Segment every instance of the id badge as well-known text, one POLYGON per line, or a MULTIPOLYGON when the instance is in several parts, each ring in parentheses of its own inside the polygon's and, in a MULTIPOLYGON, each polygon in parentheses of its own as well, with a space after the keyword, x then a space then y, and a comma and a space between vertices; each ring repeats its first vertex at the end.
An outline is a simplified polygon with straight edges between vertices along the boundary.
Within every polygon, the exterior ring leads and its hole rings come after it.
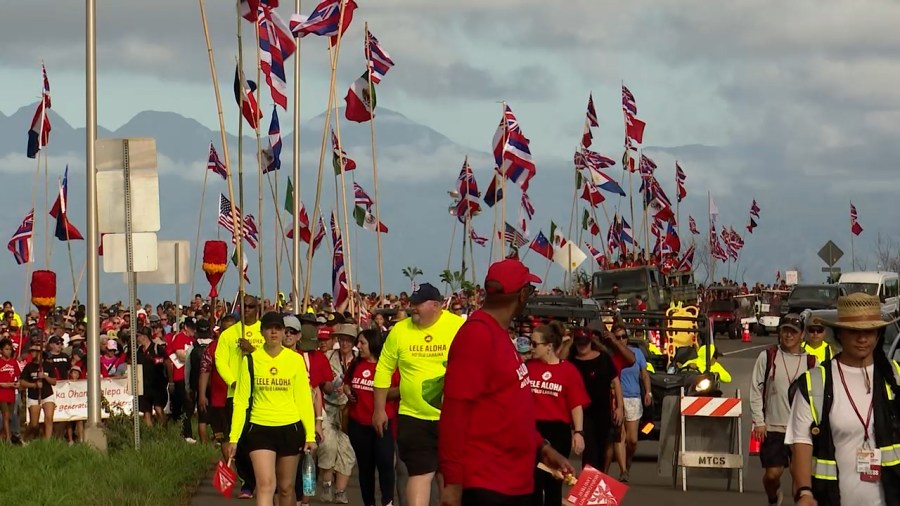
POLYGON ((861 481, 868 482, 880 482, 882 461, 881 456, 881 451, 878 449, 870 449, 864 448, 857 451, 857 472, 859 472, 861 481))

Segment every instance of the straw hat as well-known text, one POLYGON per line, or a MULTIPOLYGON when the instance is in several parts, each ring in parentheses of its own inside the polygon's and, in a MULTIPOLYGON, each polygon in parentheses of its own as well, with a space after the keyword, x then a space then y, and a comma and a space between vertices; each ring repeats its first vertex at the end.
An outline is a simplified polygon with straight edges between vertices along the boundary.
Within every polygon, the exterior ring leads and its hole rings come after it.
POLYGON ((813 319, 813 323, 839 329, 862 330, 880 329, 896 322, 899 318, 885 321, 882 315, 881 304, 878 298, 864 293, 854 293, 846 296, 839 297, 837 305, 837 317, 835 321, 827 320, 817 317, 813 319))

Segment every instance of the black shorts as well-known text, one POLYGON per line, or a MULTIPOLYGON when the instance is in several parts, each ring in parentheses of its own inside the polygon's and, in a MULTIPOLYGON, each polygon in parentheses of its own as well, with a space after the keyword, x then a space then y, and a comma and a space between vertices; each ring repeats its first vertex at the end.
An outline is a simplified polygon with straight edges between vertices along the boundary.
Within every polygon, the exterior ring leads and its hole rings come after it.
POLYGON ((777 432, 768 432, 763 442, 761 443, 759 456, 763 468, 770 468, 781 467, 786 468, 790 466, 791 456, 791 448, 785 444, 785 433, 777 432))
POLYGON ((291 456, 300 454, 305 443, 305 431, 300 421, 292 424, 281 426, 265 426, 250 423, 241 440, 248 453, 258 450, 267 450, 275 452, 277 456, 291 456))
POLYGON ((138 401, 140 411, 144 413, 152 412, 154 407, 164 408, 168 401, 168 395, 167 390, 164 388, 151 388, 145 391, 145 395, 140 395, 138 401))
POLYGON ((206 416, 213 433, 213 439, 220 442, 225 441, 229 438, 231 415, 231 410, 227 405, 224 407, 218 407, 208 406, 206 416))
POLYGON ((423 420, 405 415, 398 415, 398 434, 397 438, 398 456, 405 464, 410 476, 418 476, 436 472, 438 468, 438 421, 423 420))

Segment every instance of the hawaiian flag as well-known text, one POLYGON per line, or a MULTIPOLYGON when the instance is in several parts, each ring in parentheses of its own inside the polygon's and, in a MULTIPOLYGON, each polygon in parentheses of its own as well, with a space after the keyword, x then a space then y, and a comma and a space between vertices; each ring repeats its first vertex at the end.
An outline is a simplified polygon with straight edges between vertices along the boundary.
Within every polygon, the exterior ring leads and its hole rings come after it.
POLYGON ((495 204, 503 199, 503 193, 502 182, 499 173, 495 173, 483 198, 484 202, 490 207, 493 207, 495 204))
POLYGON ((600 228, 599 224, 595 221, 588 210, 584 208, 583 212, 582 223, 582 229, 587 231, 593 236, 597 236, 600 232, 600 228))
POLYGON ((355 170, 357 166, 354 160, 350 159, 341 147, 340 143, 333 129, 332 128, 331 136, 333 152, 333 166, 335 175, 339 175, 343 171, 348 171, 355 170))
POLYGON ((42 63, 42 97, 33 117, 30 130, 28 134, 27 157, 33 159, 41 149, 48 145, 51 128, 48 111, 51 107, 50 90, 49 82, 45 66, 42 63))
POLYGON ((580 197, 594 207, 605 201, 605 198, 596 186, 588 179, 584 179, 581 196, 580 197))
POLYGON ((593 137, 591 130, 592 127, 599 127, 598 119, 591 93, 589 95, 589 99, 587 107, 586 119, 584 129, 582 141, 582 146, 586 148, 591 146, 593 137))
POLYGON ((587 167, 599 169, 607 168, 615 165, 616 161, 613 159, 591 150, 583 148, 576 152, 574 159, 576 168, 587 167))
POLYGON ((850 217, 851 231, 854 235, 859 236, 863 230, 863 227, 859 224, 858 219, 858 214, 855 206, 850 202, 850 217))
POLYGON ((607 258, 604 252, 599 250, 589 243, 585 241, 585 245, 589 251, 591 255, 597 262, 600 268, 606 268, 607 264, 607 258))
POLYGON ((488 238, 480 236, 476 233, 474 229, 470 229, 469 237, 472 241, 481 246, 485 246, 488 241, 488 238))
POLYGON ((680 166, 676 160, 676 175, 677 197, 677 201, 681 202, 687 195, 685 184, 686 180, 686 175, 683 170, 680 166))
POLYGON ((302 38, 310 34, 331 37, 330 42, 331 46, 336 45, 338 34, 338 25, 342 22, 340 29, 340 36, 346 31, 352 20, 357 4, 352 0, 323 0, 308 17, 296 14, 290 18, 290 28, 295 37, 302 38), (341 21, 341 7, 342 3, 346 10, 341 21))
POLYGON ((259 240, 259 232, 253 214, 249 214, 244 217, 243 221, 245 234, 244 237, 249 245, 256 250, 259 240))
POLYGON ((690 232, 694 235, 699 235, 699 230, 698 230, 696 222, 692 216, 689 216, 689 226, 690 232))
POLYGON ((248 21, 256 23, 259 10, 270 10, 279 7, 279 0, 240 0, 239 9, 239 14, 248 21))
POLYGON ((374 203, 372 199, 367 193, 358 183, 354 182, 353 184, 354 192, 354 201, 355 205, 365 206, 368 210, 374 203))
POLYGON ((390 56, 371 32, 367 30, 364 50, 370 73, 370 78, 373 84, 379 84, 385 75, 394 64, 390 56))
POLYGON ((32 245, 34 218, 34 208, 25 217, 23 221, 13 235, 8 244, 8 249, 14 256, 16 263, 20 265, 29 262, 33 262, 34 259, 31 253, 32 249, 32 245))
POLYGON ((750 215, 759 218, 759 214, 761 210, 758 205, 755 199, 752 202, 750 211, 750 215))
POLYGON ((290 30, 276 13, 270 9, 261 9, 257 25, 260 50, 260 65, 270 89, 273 102, 286 110, 287 102, 287 87, 284 63, 294 52, 296 48, 294 40, 290 30))
POLYGON ((456 189, 459 196, 459 200, 455 212, 458 220, 462 223, 476 214, 482 210, 478 200, 481 196, 472 170, 467 158, 466 158, 458 176, 456 189))
POLYGON ((496 167, 500 173, 520 187, 523 191, 527 191, 529 183, 536 173, 536 167, 533 161, 529 146, 530 142, 523 134, 516 118, 509 106, 505 104, 504 113, 493 140, 493 149, 496 167))
POLYGON ((615 165, 615 161, 598 153, 586 149, 582 149, 574 154, 574 162, 576 170, 587 172, 591 181, 601 189, 624 196, 626 195, 621 186, 612 178, 600 169, 615 165))
POLYGON ((554 249, 550 242, 540 230, 537 235, 528 247, 549 260, 553 260, 554 249))
POLYGON ((227 169, 221 160, 212 142, 210 142, 208 161, 207 169, 222 177, 225 180, 227 180, 227 169))
POLYGON ((335 309, 341 307, 347 299, 349 295, 347 277, 344 264, 343 242, 340 229, 338 225, 334 211, 332 211, 331 222, 333 249, 332 291, 335 309))
POLYGON ((68 165, 66 167, 60 187, 57 199, 50 210, 49 215, 57 220, 55 233, 55 237, 60 241, 79 240, 84 240, 84 238, 74 225, 70 223, 67 217, 67 193, 68 165))
POLYGON ((643 180, 649 180, 654 174, 657 167, 654 161, 645 155, 641 154, 639 169, 641 176, 643 180))
POLYGON ((264 151, 264 156, 266 164, 262 172, 264 174, 281 169, 281 162, 280 157, 282 149, 282 140, 280 132, 280 125, 277 113, 277 109, 274 105, 269 127, 268 138, 269 145, 268 149, 264 151))
POLYGON ((722 246, 719 240, 719 237, 716 231, 715 224, 712 224, 709 237, 710 243, 710 249, 711 255, 715 258, 724 262, 728 260, 728 255, 722 246))
POLYGON ((246 120, 251 128, 256 129, 259 127, 259 121, 263 116, 262 112, 259 108, 254 93, 257 87, 255 82, 246 80, 239 66, 236 66, 234 85, 234 94, 236 102, 239 106, 243 116, 246 120))
POLYGON ((692 243, 691 245, 679 261, 677 265, 676 270, 683 272, 688 272, 692 270, 693 263, 695 251, 695 247, 692 243))
POLYGON ((622 83, 622 102, 623 112, 633 116, 637 114, 637 109, 635 97, 631 91, 622 83))
POLYGON ((527 216, 529 220, 533 219, 535 213, 535 209, 527 193, 526 192, 522 192, 521 202, 521 206, 523 210, 527 216))

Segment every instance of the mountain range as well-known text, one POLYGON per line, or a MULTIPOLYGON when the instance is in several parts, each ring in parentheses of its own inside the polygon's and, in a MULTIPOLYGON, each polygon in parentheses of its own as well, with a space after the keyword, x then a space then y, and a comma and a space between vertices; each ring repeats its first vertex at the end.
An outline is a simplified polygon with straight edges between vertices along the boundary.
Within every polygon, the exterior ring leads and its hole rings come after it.
MULTIPOLYGON (((489 138, 480 150, 462 146, 431 127, 413 121, 399 113, 379 107, 377 117, 377 153, 381 218, 391 231, 382 238, 385 290, 395 292, 410 288, 400 269, 416 265, 426 272, 418 281, 437 283, 443 268, 458 269, 462 227, 447 212, 452 202, 446 191, 454 189, 461 164, 467 155, 483 193, 492 174, 489 138)), ((797 189, 779 183, 771 167, 754 175, 742 170, 719 170, 746 155, 741 148, 692 145, 673 147, 648 147, 643 150, 660 165, 658 178, 674 198, 674 159, 688 169, 688 199, 681 205, 682 243, 690 242, 686 215, 694 216, 703 233, 706 229, 706 191, 710 188, 721 212, 720 222, 743 232, 751 199, 756 198, 763 210, 759 228, 748 237, 739 271, 736 265, 730 275, 771 282, 776 271, 797 268, 818 279, 816 252, 824 240, 848 237, 846 232, 820 217, 827 202, 797 203, 797 189)), ((34 109, 33 103, 8 116, 0 114, 0 170, 7 184, 0 185, 0 215, 10 236, 32 205, 36 208, 34 248, 37 269, 48 265, 58 273, 58 295, 68 297, 72 286, 67 247, 50 237, 52 256, 47 263, 45 241, 47 210, 55 198, 58 179, 69 165, 69 212, 71 221, 84 232, 84 129, 71 126, 53 111, 46 177, 35 173, 36 161, 25 158, 26 135, 34 109)), ((226 235, 216 223, 219 192, 228 194, 224 180, 205 170, 210 140, 221 153, 219 134, 196 121, 173 112, 143 111, 115 131, 99 128, 98 137, 154 137, 157 143, 162 227, 158 238, 194 241, 202 203, 201 241, 226 235)), ((571 160, 545 159, 536 153, 538 173, 528 192, 538 212, 529 228, 532 238, 540 228, 547 234, 552 219, 568 236, 574 183, 571 160)), ((343 237, 350 242, 353 282, 367 292, 378 290, 376 235, 355 225, 351 216, 343 237)), ((301 177, 299 183, 304 205, 312 212, 325 116, 321 114, 304 122, 301 128, 301 177)), ((358 170, 346 174, 348 189, 353 179, 374 196, 369 125, 341 121, 343 150, 357 162, 358 170)), ((262 239, 265 292, 271 297, 275 292, 274 240, 275 224, 270 187, 263 186, 262 239)), ((245 132, 243 139, 243 199, 245 212, 258 215, 257 142, 245 132)), ((321 209, 326 215, 337 207, 329 140, 324 158, 321 209)), ((324 245, 314 260, 313 293, 330 292, 331 258, 324 245)), ((285 179, 290 173, 293 139, 283 123, 282 170, 278 177, 277 207, 283 207, 285 179)), ((528 254, 524 260, 553 287, 561 281, 563 271, 534 254, 528 254)), ((121 275, 101 274, 101 299, 122 299, 127 292, 121 275)), ((11 256, 0 262, 0 275, 14 286, 24 279, 25 267, 16 265, 11 256)), ((137 296, 146 300, 173 299, 174 287, 141 285, 137 296)), ((489 237, 493 229, 491 208, 485 208, 472 224, 479 235, 489 237)), ((480 283, 489 260, 489 247, 475 246, 475 274, 480 283)), ((507 222, 519 223, 519 192, 508 187, 507 222)), ((617 207, 629 219, 629 201, 607 193, 606 212, 611 218, 617 207)), ((256 251, 248 248, 250 291, 260 290, 256 251)), ((84 260, 84 243, 72 242, 72 261, 77 278, 84 260)), ((198 267, 193 291, 205 294, 209 286, 198 267)), ((223 293, 234 293, 236 277, 232 268, 226 275, 223 293)), ((237 165, 237 136, 229 135, 232 166, 237 165)), ((280 290, 289 291, 286 256, 280 277, 280 290)), ((581 214, 574 216, 570 239, 578 239, 581 214)), ((22 294, 8 292, 1 296, 17 303, 22 294)), ((266 147, 268 116, 263 122, 262 147, 266 147)), ((603 211, 597 213, 605 237, 606 221, 603 211)), ((613 177, 624 178, 619 166, 609 170, 613 177)), ((621 159, 621 148, 606 155, 621 159)), ((641 222, 639 214, 632 225, 637 233, 641 222)), ((182 287, 183 300, 191 286, 190 282, 182 287)), ((729 269, 718 264, 717 277, 729 269)), ((290 216, 282 211, 282 219, 287 225, 290 216)), ((597 237, 594 244, 601 246, 605 238, 597 237)), ((347 191, 351 208, 353 192, 347 191)))

